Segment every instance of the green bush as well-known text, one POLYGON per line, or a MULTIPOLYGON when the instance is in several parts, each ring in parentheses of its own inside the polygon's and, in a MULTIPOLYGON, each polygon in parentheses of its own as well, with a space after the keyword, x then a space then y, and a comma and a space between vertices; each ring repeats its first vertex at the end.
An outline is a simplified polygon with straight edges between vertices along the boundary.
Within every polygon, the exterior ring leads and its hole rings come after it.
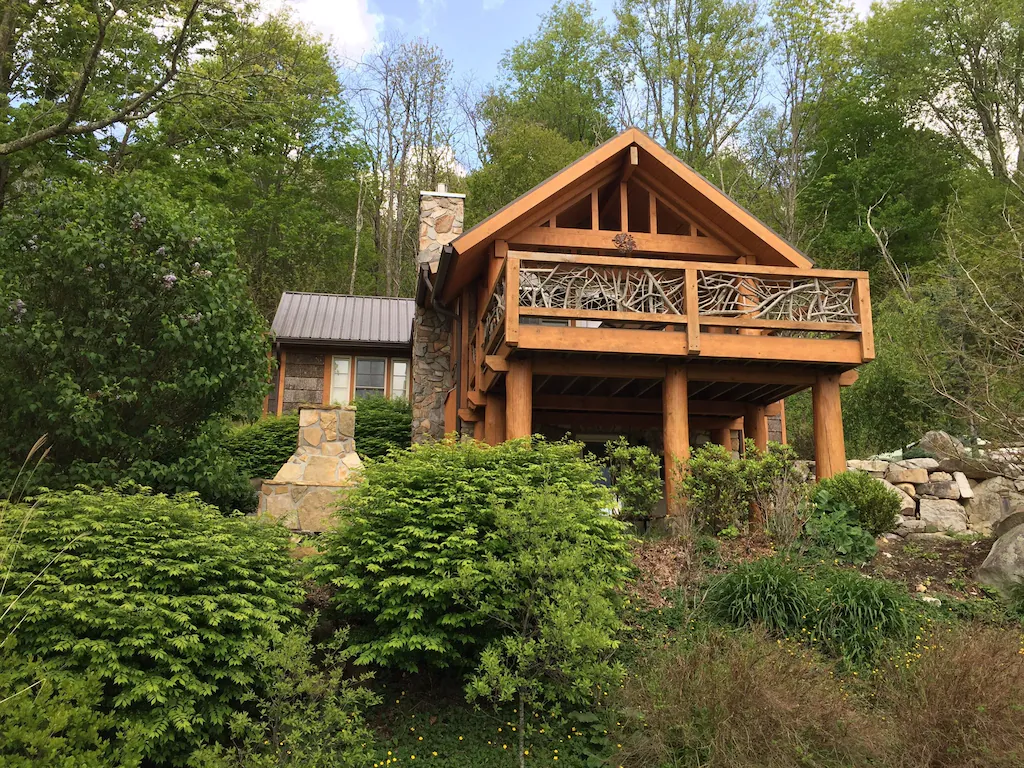
POLYGON ((296 450, 298 437, 298 414, 287 414, 280 417, 269 416, 252 423, 232 428, 225 437, 223 445, 235 462, 241 475, 246 478, 272 479, 293 454, 296 450))
POLYGON ((186 487, 221 505, 242 493, 237 472, 231 472, 226 458, 214 458, 217 441, 210 422, 256 412, 266 390, 267 328, 250 298, 230 242, 204 212, 178 204, 164 187, 133 179, 47 186, 44 194, 4 210, 0 230, 0 392, 0 465, 19 465, 36 438, 47 433, 51 440, 49 487, 130 479, 169 493, 186 487))
POLYGON ((393 449, 404 450, 411 446, 412 418, 411 404, 404 398, 391 399, 381 396, 359 399, 356 403, 355 436, 356 449, 362 459, 376 459, 384 456, 393 449))
POLYGON ((852 507, 856 520, 870 533, 876 536, 892 530, 896 525, 900 510, 899 496, 865 472, 848 471, 820 481, 814 491, 814 499, 817 504, 821 494, 826 493, 833 501, 844 502, 852 507))
POLYGON ((662 498, 664 486, 661 476, 661 460, 647 446, 631 445, 624 436, 617 440, 606 442, 605 463, 610 472, 612 489, 621 506, 620 517, 627 520, 647 520, 651 518, 659 500, 662 498))
POLYGON ((764 625, 770 631, 784 635, 802 626, 812 604, 812 587, 806 576, 779 558, 767 558, 738 566, 716 580, 709 590, 706 604, 715 618, 736 626, 764 625))
POLYGON ((495 504, 514 503, 532 488, 571 489, 584 501, 608 505, 607 492, 598 486, 599 473, 595 462, 582 458, 582 444, 569 442, 551 443, 535 439, 511 441, 492 447, 473 442, 446 441, 412 447, 410 451, 391 454, 366 466, 365 482, 341 501, 338 529, 324 537, 325 553, 315 571, 317 578, 338 587, 334 600, 339 611, 355 623, 353 633, 358 663, 413 669, 424 663, 445 666, 474 660, 476 652, 494 637, 496 631, 479 602, 468 599, 466 580, 478 580, 477 595, 488 592, 491 577, 480 569, 489 551, 500 554, 503 540, 492 535, 496 531, 495 504))
POLYGON ((8 768, 34 768, 38 766, 64 766, 78 768, 128 768, 141 763, 140 744, 120 728, 118 718, 102 708, 102 686, 95 672, 85 675, 64 673, 54 667, 5 651, 0 651, 0 750, 0 764, 8 768))
POLYGON ((848 562, 861 563, 869 561, 877 552, 874 537, 859 524, 853 506, 847 502, 833 498, 828 491, 819 489, 816 495, 813 512, 805 524, 804 535, 811 546, 823 550, 831 557, 835 556, 848 562))
POLYGON ((5 596, 9 611, 0 625, 0 632, 16 627, 17 651, 95 675, 104 687, 104 705, 143 739, 148 762, 178 764, 203 740, 224 735, 234 710, 255 684, 262 639, 277 636, 280 627, 291 619, 301 596, 288 552, 289 540, 286 530, 242 518, 227 518, 195 498, 107 491, 96 493, 78 491, 49 493, 28 505, 7 507, 1 531, 3 546, 22 536, 5 596), (11 606, 11 596, 26 593, 11 606))
POLYGON ((818 642, 830 654, 856 663, 871 662, 888 643, 902 643, 908 639, 910 626, 906 611, 911 604, 903 586, 880 579, 872 579, 851 571, 828 568, 816 581, 811 642, 818 642))
POLYGON ((700 529, 715 534, 731 526, 739 528, 749 516, 749 506, 752 498, 747 469, 742 459, 735 459, 725 447, 709 443, 694 450, 686 466, 686 471, 680 484, 681 491, 700 529))

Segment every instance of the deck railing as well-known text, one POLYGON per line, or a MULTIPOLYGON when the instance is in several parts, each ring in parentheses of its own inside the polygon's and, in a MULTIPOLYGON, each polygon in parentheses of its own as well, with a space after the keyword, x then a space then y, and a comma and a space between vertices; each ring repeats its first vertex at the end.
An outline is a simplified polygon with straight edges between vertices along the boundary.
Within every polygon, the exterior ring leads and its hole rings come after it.
POLYGON ((864 272, 735 265, 640 258, 517 252, 510 252, 489 293, 477 332, 484 355, 492 354, 502 342, 510 347, 556 350, 727 357, 851 363, 874 358, 868 278, 864 272), (685 345, 679 339, 651 332, 685 331, 685 345))

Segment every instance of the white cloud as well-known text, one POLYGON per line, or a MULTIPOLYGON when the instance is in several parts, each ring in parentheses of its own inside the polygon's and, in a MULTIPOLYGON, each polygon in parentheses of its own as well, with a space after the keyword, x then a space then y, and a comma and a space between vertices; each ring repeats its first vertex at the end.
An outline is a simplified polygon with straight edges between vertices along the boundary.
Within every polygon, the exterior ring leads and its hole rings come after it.
POLYGON ((344 57, 356 60, 375 45, 384 21, 384 16, 369 12, 368 0, 269 0, 267 4, 271 9, 289 5, 297 18, 310 26, 314 30, 331 39, 336 52, 344 57))

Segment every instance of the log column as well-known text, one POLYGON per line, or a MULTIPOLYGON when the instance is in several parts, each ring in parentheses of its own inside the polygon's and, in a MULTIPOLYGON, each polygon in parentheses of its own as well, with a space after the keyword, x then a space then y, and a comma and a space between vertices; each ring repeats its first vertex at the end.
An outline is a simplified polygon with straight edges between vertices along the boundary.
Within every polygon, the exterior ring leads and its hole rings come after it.
POLYGON ((753 440, 756 448, 760 451, 766 450, 768 442, 768 425, 765 405, 749 404, 745 407, 744 420, 744 437, 753 440))
POLYGON ((532 436, 532 361, 528 359, 514 359, 509 361, 509 369, 506 375, 506 439, 514 439, 532 436))
POLYGON ((689 457, 689 427, 687 371, 684 365, 671 364, 667 367, 663 390, 663 418, 666 509, 669 515, 679 512, 677 495, 678 481, 676 462, 686 462, 689 457))
POLYGON ((819 480, 833 476, 846 470, 846 460, 840 396, 840 374, 819 373, 812 388, 812 402, 816 476, 819 480))
POLYGON ((732 429, 727 427, 712 430, 710 436, 712 442, 721 446, 725 447, 728 451, 732 451, 732 429))
POLYGON ((506 399, 499 395, 487 393, 486 398, 484 424, 485 441, 492 446, 498 445, 505 440, 506 426, 506 399))

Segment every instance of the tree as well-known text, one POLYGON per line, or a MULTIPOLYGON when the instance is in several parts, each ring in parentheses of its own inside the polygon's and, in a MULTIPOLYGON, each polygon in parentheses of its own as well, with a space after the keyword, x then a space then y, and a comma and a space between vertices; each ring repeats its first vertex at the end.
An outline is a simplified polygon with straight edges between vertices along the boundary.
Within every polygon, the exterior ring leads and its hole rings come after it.
POLYGON ((639 126, 699 171, 738 134, 758 103, 767 56, 766 32, 754 0, 623 0, 615 7, 616 24, 612 43, 621 63, 616 84, 619 93, 622 122, 639 126))
MULTIPOLYGON (((20 464, 39 435, 48 434, 53 448, 44 467, 63 477, 63 482, 114 482, 127 477, 175 492, 191 488, 210 498, 227 491, 218 485, 222 468, 209 454, 197 459, 197 449, 209 449, 208 425, 225 417, 256 412, 267 389, 267 327, 253 305, 229 243, 215 228, 206 212, 174 201, 163 186, 138 179, 51 185, 42 197, 9 209, 0 221, 0 387, 5 394, 0 404, 0 464, 20 464)), ((232 493, 251 493, 243 479, 232 476, 232 493)))
POLYGON ((0 7, 0 206, 15 171, 34 159, 20 154, 57 142, 67 151, 77 151, 76 138, 93 139, 98 132, 143 121, 162 107, 171 96, 172 85, 179 91, 207 91, 218 83, 185 76, 187 62, 202 49, 213 47, 250 14, 250 6, 243 0, 144 0, 127 4, 116 0, 100 0, 87 4, 65 0, 6 0, 0 7))
MULTIPOLYGON (((618 645, 616 635, 622 626, 617 607, 617 591, 624 584, 630 565, 630 554, 622 523, 606 515, 600 505, 571 491, 540 488, 512 505, 495 509, 496 528, 490 537, 501 544, 490 548, 479 568, 494 588, 485 593, 471 588, 470 595, 482 597, 479 609, 502 633, 483 649, 477 669, 466 686, 467 699, 487 697, 499 702, 517 702, 518 765, 526 766, 528 729, 533 720, 527 713, 539 707, 559 715, 563 706, 589 710, 602 704, 601 694, 619 685, 624 669, 610 658, 618 645)), ((474 573, 470 580, 474 586, 479 576, 474 573)))
POLYGON ((327 44, 281 13, 242 30, 215 53, 192 65, 203 79, 222 81, 239 68, 248 67, 274 75, 239 81, 223 102, 186 94, 162 110, 155 130, 138 130, 117 166, 147 169, 171 179, 174 187, 190 200, 213 203, 221 214, 224 228, 233 234, 240 264, 247 273, 254 299, 265 317, 272 318, 283 290, 345 292, 350 286, 372 291, 376 259, 369 236, 363 244, 362 272, 351 279, 356 247, 355 222, 360 177, 366 174, 365 155, 351 139, 352 116, 342 97, 336 62, 327 44))
POLYGON ((610 118, 613 106, 607 75, 609 44, 607 32, 589 0, 564 0, 554 4, 548 13, 543 15, 537 33, 506 51, 501 63, 502 85, 484 100, 482 111, 492 129, 514 122, 531 122, 556 132, 568 141, 594 146, 614 134, 610 118))
POLYGON ((422 40, 406 41, 391 37, 360 63, 352 84, 359 137, 369 157, 364 204, 372 222, 375 248, 381 259, 382 274, 376 286, 378 294, 391 296, 410 295, 416 280, 415 258, 418 248, 418 190, 435 189, 437 182, 453 183, 460 167, 455 158, 456 123, 454 101, 451 95, 451 64, 436 47, 422 40))

